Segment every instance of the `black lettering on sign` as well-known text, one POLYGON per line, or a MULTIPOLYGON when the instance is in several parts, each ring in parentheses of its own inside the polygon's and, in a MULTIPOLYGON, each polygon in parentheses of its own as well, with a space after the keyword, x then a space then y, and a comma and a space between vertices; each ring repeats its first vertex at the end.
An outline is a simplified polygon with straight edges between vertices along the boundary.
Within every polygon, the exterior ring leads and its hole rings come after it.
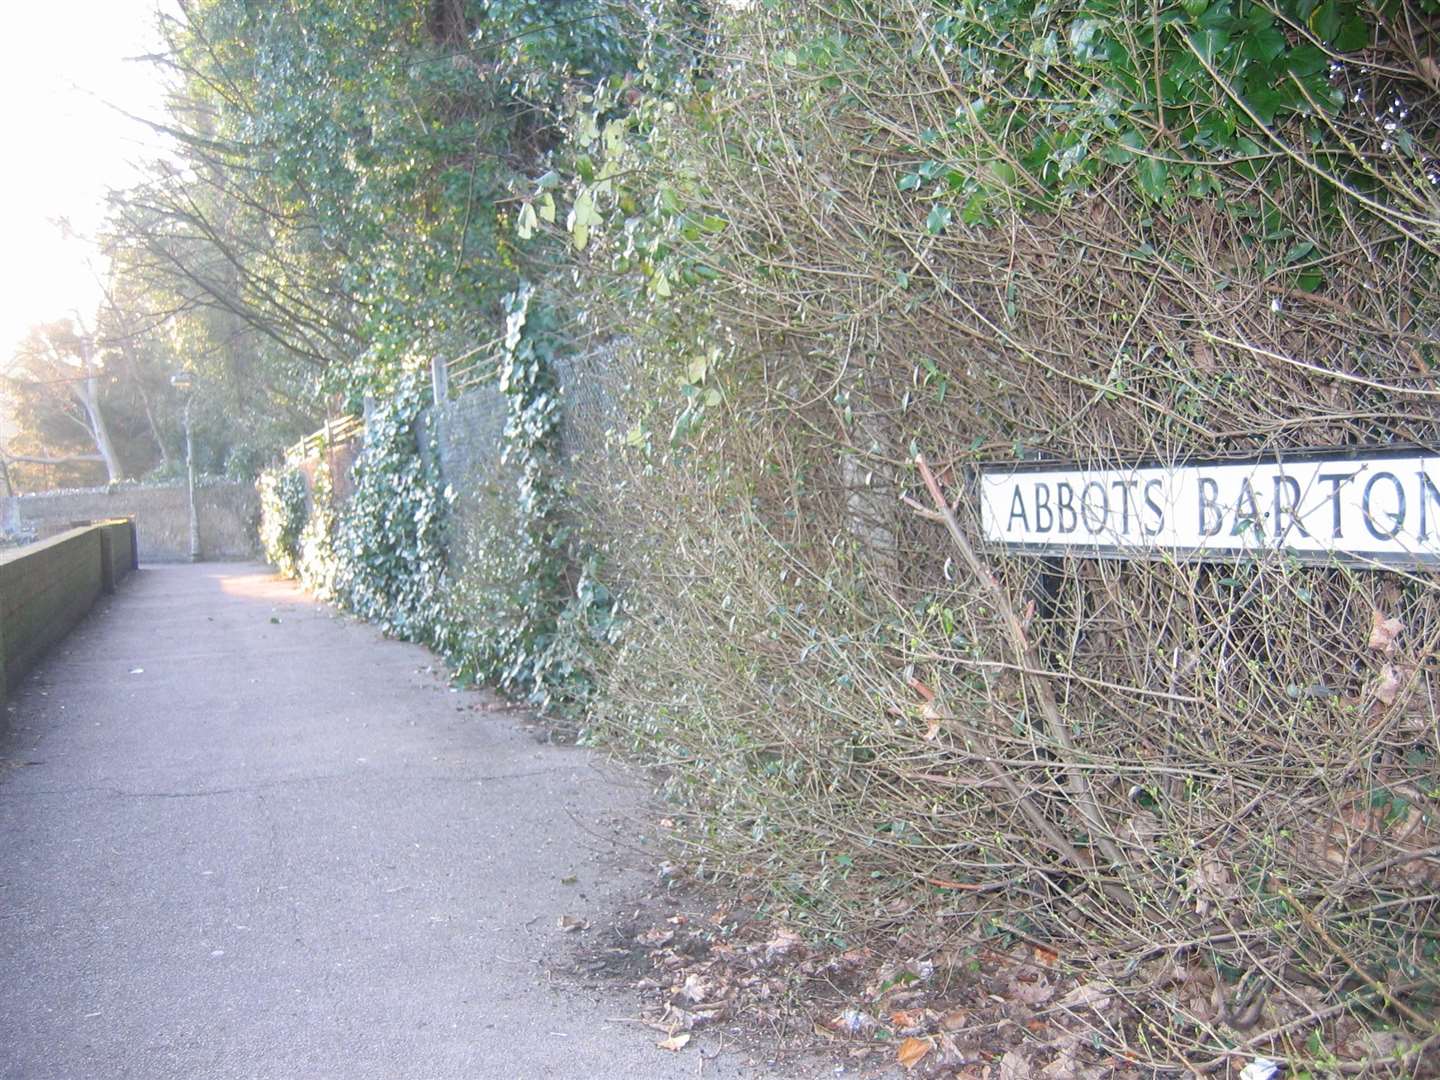
POLYGON ((1163 485, 1161 480, 1157 478, 1146 482, 1144 489, 1144 497, 1147 509, 1154 513, 1155 521, 1153 525, 1147 524, 1143 526, 1144 535, 1148 537, 1155 536, 1163 530, 1164 524, 1164 512, 1153 496, 1153 489, 1162 489, 1163 485))
POLYGON ((1342 514, 1340 498, 1340 490, 1341 484, 1354 478, 1355 473, 1320 473, 1317 478, 1319 482, 1331 484, 1331 489, 1329 497, 1332 510, 1332 539, 1342 539, 1342 514))
POLYGON ((1432 502, 1440 510, 1440 491, 1432 480, 1426 469, 1422 468, 1418 473, 1420 480, 1419 500, 1420 506, 1420 519, 1418 536, 1421 541, 1427 540, 1429 536, 1428 529, 1428 509, 1432 502))
POLYGON ((1400 480, 1391 472, 1376 472, 1365 485, 1362 498, 1362 507, 1364 523, 1367 529, 1374 538, 1384 541, 1394 539, 1403 528, 1406 511, 1406 495, 1400 480), (1372 492, 1376 484, 1383 480, 1388 482, 1393 486, 1395 509, 1391 514, 1392 526, 1388 532, 1383 532, 1377 528, 1372 506, 1372 492))
POLYGON ((1425 566, 1440 572, 1440 449, 1432 448, 1340 448, 1274 459, 1214 460, 1193 464, 1122 464, 1112 469, 1041 462, 1006 469, 982 467, 979 474, 982 524, 985 540, 1050 557, 1067 550, 1093 558, 1144 558, 1172 550, 1181 559, 1226 560, 1279 551, 1300 563, 1362 567, 1425 566))
POLYGON ((1279 474, 1273 478, 1274 488, 1272 511, 1273 535, 1278 539, 1286 535, 1287 527, 1283 520, 1288 516, 1291 520, 1296 531, 1305 538, 1310 536, 1297 512, 1301 497, 1300 485, 1295 478, 1279 474))
POLYGON ((1104 485, 1097 481, 1090 481, 1084 485, 1081 497, 1081 516, 1087 529, 1092 535, 1100 533, 1106 528, 1109 515, 1108 493, 1104 485), (1098 512, 1092 504, 1091 490, 1099 493, 1099 503, 1098 512), (1098 514, 1098 521, 1092 516, 1092 510, 1098 514))
POLYGON ((1035 531, 1041 533, 1050 533, 1054 523, 1054 514, 1050 505, 1050 490, 1048 484, 1038 481, 1034 486, 1035 531))
POLYGON ((1138 483, 1136 479, 1113 481, 1110 486, 1120 491, 1121 518, 1120 532, 1122 536, 1128 536, 1130 531, 1130 521, 1131 493, 1138 483))
POLYGON ((1247 477, 1241 480, 1241 490, 1235 504, 1235 520, 1230 532, 1230 536, 1239 536, 1248 528, 1253 528, 1257 536, 1263 535, 1263 524, 1251 480, 1247 477))
POLYGON ((1014 489, 1009 520, 1006 528, 1012 528, 1018 516, 1024 530, 1029 531, 1029 524, 1021 487, 1017 485, 1014 489))
POLYGON ((1223 523, 1223 513, 1218 504, 1218 484, 1215 479, 1201 476, 1198 481, 1198 525, 1200 534, 1205 537, 1215 536, 1219 531, 1223 523), (1210 516, 1213 512, 1213 522, 1210 516))
POLYGON ((1068 482, 1061 481, 1056 484, 1056 504, 1057 524, 1059 531, 1066 534, 1073 533, 1076 529, 1078 522, 1077 514, 1074 504, 1074 490, 1068 482))

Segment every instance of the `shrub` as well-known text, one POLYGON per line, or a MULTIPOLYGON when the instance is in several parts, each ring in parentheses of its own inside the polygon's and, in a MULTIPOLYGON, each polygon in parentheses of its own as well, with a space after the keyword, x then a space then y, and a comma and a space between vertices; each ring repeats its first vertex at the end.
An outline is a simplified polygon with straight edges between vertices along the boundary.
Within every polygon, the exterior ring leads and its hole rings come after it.
POLYGON ((989 551, 972 567, 938 524, 902 504, 931 505, 914 464, 923 450, 973 538, 970 465, 1047 457, 1085 465, 1434 441, 1431 374, 1437 360, 1440 129, 1429 2, 1364 9, 1344 4, 905 3, 760 4, 719 18, 709 80, 677 108, 598 99, 571 215, 599 284, 594 303, 640 331, 643 368, 613 460, 582 487, 632 620, 593 714, 597 734, 653 754, 692 813, 696 857, 713 869, 760 879, 789 914, 826 933, 921 922, 1046 941, 1078 970, 1107 981, 1147 1016, 1138 1045, 1153 1066, 1214 1065, 1253 1021, 1260 1045, 1319 1068, 1333 1032, 1313 1018, 1344 1011, 1410 1027, 1408 1067, 1434 1044, 1438 783, 1429 654, 1440 634, 1440 597, 1428 575, 1300 566, 1280 553, 1225 567, 1179 561, 1044 560, 989 551), (1161 994, 1149 980, 1168 964, 1206 994, 1161 994))
POLYGON ((328 457, 322 452, 313 467, 309 489, 310 512, 298 537, 298 553, 296 564, 299 578, 304 588, 322 599, 332 599, 339 565, 335 547, 339 518, 334 502, 334 487, 328 457))
POLYGON ((286 577, 295 577, 301 535, 306 523, 307 511, 307 493, 303 475, 293 466, 285 464, 262 472, 258 480, 261 508, 259 533, 263 552, 267 560, 286 577))
POLYGON ((444 525, 452 493, 443 486, 432 454, 422 453, 416 430, 418 417, 429 399, 429 383, 421 371, 404 374, 394 392, 367 417, 363 447, 352 472, 354 489, 340 518, 334 548, 337 565, 334 576, 335 595, 343 605, 396 637, 428 644, 439 642, 446 626, 444 525))

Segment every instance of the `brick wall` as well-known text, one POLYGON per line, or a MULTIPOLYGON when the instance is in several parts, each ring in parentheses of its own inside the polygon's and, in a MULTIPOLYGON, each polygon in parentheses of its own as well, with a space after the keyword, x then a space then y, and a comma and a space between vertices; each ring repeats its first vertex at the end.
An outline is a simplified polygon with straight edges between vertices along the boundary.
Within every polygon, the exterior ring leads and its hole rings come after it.
MULTIPOLYGON (((112 487, 29 494, 0 499, 0 524, 8 531, 34 534, 38 538, 50 537, 80 522, 127 517, 134 518, 139 559, 146 562, 182 561, 189 558, 189 502, 185 483, 164 485, 123 484, 112 487)), ((196 495, 202 557, 208 560, 249 559, 258 555, 258 496, 252 483, 208 481, 197 486, 196 495)))

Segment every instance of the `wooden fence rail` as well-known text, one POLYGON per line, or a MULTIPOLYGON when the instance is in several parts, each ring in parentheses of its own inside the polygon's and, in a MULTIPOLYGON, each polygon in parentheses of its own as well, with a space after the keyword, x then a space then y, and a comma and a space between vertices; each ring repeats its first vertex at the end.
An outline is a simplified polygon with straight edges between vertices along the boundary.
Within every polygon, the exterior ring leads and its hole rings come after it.
POLYGON ((287 463, 296 464, 311 457, 319 456, 326 447, 347 442, 360 437, 364 430, 364 419, 356 415, 347 415, 343 417, 327 421, 323 427, 287 448, 284 455, 287 463))

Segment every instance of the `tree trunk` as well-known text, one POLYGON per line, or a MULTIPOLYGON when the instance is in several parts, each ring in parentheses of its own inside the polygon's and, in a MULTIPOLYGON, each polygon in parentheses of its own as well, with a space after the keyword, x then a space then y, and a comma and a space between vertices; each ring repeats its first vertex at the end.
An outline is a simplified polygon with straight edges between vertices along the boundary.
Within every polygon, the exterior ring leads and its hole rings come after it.
POLYGON ((91 432, 97 449, 106 466, 109 483, 114 484, 125 480, 124 470, 109 432, 99 398, 99 381, 91 359, 91 345, 87 340, 83 346, 82 360, 85 377, 74 381, 70 385, 73 393, 85 410, 91 432))

